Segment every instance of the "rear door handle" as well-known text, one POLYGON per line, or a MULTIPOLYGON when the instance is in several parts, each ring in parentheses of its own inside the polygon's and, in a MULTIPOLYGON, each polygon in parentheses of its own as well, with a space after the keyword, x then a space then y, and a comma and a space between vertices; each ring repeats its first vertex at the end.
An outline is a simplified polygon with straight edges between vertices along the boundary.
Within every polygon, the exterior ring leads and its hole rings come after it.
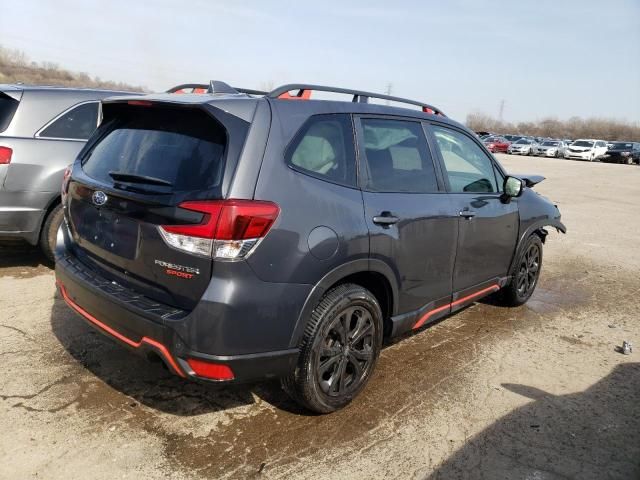
POLYGON ((388 211, 383 211, 380 215, 372 217, 373 223, 378 225, 387 226, 392 225, 398 222, 399 218, 393 215, 388 211))
POLYGON ((476 212, 467 210, 464 210, 459 212, 459 216, 466 218, 472 218, 476 216, 476 212))

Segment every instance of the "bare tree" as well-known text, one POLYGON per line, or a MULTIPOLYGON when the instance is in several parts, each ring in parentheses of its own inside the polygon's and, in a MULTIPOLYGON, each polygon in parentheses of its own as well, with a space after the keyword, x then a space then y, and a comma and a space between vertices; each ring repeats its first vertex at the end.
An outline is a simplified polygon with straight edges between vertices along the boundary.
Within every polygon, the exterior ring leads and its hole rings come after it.
POLYGON ((572 117, 564 121, 553 118, 546 118, 533 122, 521 122, 515 124, 498 120, 481 112, 474 112, 467 115, 466 124, 469 128, 475 131, 488 131, 505 134, 513 134, 559 138, 596 138, 610 140, 640 141, 640 124, 624 122, 619 120, 600 118, 594 118, 582 119, 578 117, 572 117))

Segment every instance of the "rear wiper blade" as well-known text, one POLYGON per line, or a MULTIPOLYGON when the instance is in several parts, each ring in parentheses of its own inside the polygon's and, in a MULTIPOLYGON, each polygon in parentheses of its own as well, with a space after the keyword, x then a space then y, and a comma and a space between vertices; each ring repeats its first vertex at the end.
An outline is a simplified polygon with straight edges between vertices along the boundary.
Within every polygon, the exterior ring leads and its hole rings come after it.
POLYGON ((115 181, 113 187, 117 189, 126 191, 144 194, 163 195, 171 195, 173 192, 164 190, 166 191, 151 190, 127 183, 122 183, 115 181))
POLYGON ((147 184, 152 185, 173 186, 173 184, 166 180, 154 177, 142 175, 139 175, 122 172, 110 171, 109 176, 115 180, 120 181, 131 183, 147 184))

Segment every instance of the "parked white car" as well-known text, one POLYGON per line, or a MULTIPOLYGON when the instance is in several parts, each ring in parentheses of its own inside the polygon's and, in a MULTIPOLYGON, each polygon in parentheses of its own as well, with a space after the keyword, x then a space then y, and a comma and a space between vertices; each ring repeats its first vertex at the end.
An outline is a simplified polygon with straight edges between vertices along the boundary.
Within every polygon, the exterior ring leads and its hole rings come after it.
POLYGON ((571 144, 565 151, 565 158, 592 161, 597 159, 606 154, 607 150, 607 144, 604 140, 586 139, 578 139, 571 144))

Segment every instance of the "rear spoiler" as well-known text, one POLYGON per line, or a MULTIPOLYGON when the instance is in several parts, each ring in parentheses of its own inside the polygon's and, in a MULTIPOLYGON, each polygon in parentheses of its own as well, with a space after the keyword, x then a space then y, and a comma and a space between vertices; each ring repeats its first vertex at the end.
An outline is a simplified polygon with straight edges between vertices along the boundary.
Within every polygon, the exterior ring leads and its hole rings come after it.
POLYGON ((19 102, 20 101, 23 94, 23 90, 22 89, 14 88, 9 88, 1 87, 0 85, 0 95, 4 95, 13 99, 19 102))

